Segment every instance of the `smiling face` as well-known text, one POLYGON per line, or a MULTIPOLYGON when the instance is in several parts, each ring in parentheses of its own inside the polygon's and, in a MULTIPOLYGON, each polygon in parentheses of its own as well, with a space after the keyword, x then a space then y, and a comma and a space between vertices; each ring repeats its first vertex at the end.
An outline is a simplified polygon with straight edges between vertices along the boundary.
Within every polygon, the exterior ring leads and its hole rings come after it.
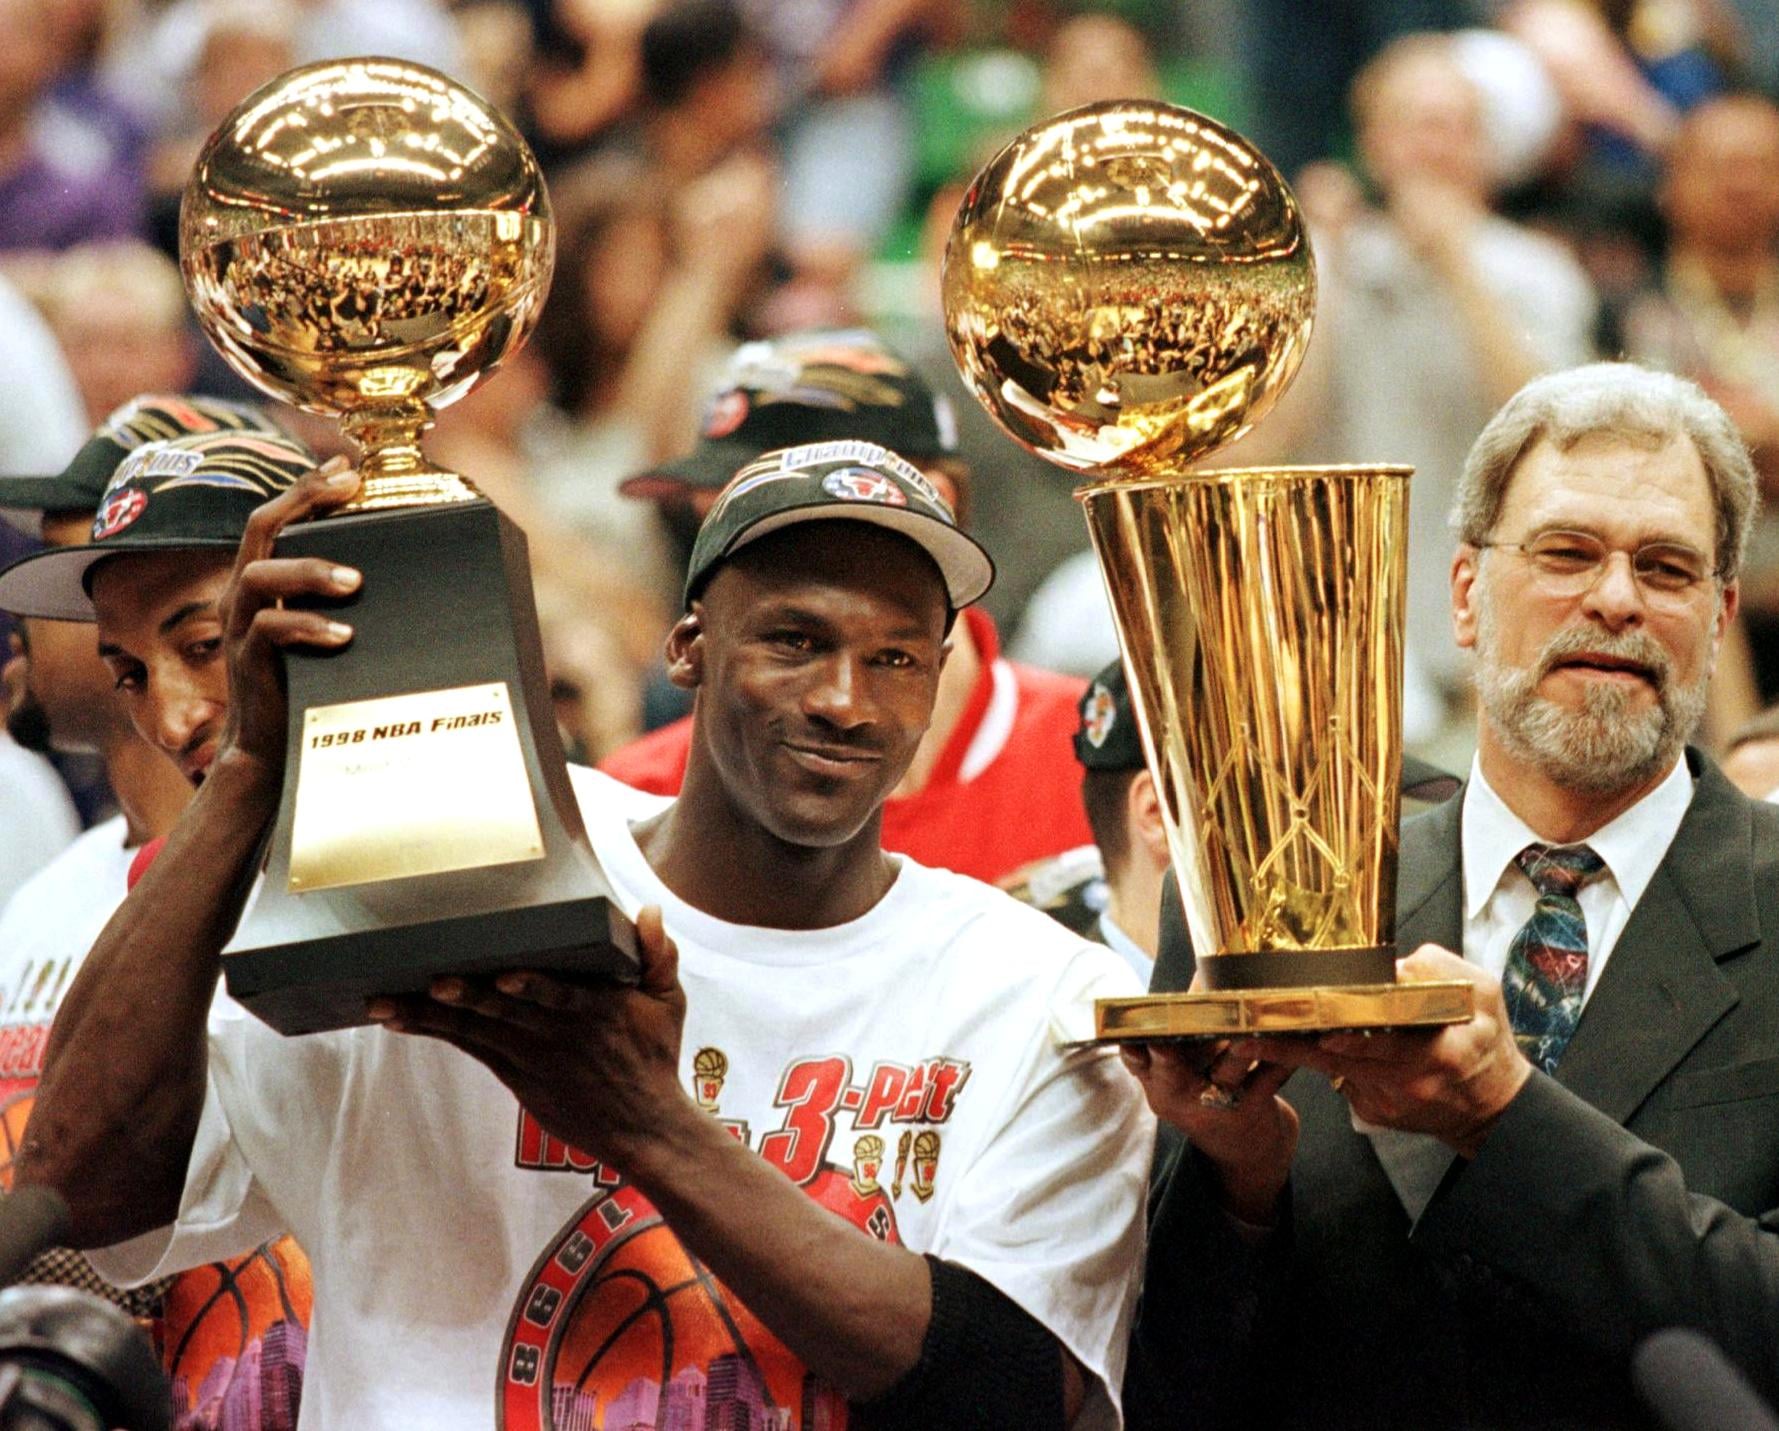
POLYGON ((1653 542, 1690 547, 1714 564, 1717 523, 1709 481, 1693 443, 1680 437, 1658 448, 1599 434, 1563 450, 1541 440, 1517 463, 1490 540, 1520 544, 1552 530, 1592 534, 1611 548, 1596 582, 1580 593, 1558 594, 1521 550, 1461 546, 1453 566, 1454 625, 1459 645, 1476 650, 1478 691, 1483 711, 1478 747, 1491 777, 1539 776, 1562 787, 1598 794, 1622 794, 1651 787, 1668 773, 1702 714, 1717 647, 1737 605, 1737 586, 1709 577, 1683 592, 1649 592, 1634 579, 1628 554, 1653 542))
POLYGON ((96 566, 91 584, 100 652, 142 738, 164 750, 193 784, 200 783, 214 756, 229 704, 219 605, 233 562, 232 552, 189 551, 120 555, 96 566))
POLYGON ((913 542, 871 525, 822 521, 800 524, 756 541, 721 566, 668 641, 674 679, 698 690, 693 760, 709 759, 731 803, 779 840, 799 846, 830 847, 846 843, 865 829, 905 771, 931 718, 943 661, 947 606, 938 570, 913 542))

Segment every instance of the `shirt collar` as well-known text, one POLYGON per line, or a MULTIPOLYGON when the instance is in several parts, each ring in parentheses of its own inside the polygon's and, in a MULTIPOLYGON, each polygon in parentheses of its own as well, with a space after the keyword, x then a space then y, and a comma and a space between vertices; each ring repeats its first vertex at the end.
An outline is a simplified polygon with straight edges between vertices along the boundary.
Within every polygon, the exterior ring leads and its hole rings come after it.
POLYGON ((1155 967, 1155 960, 1115 923, 1107 912, 1101 912, 1098 922, 1099 931, 1106 945, 1125 960, 1134 969, 1147 989, 1155 967))
MULTIPOLYGON (((1584 841, 1600 856, 1627 905, 1634 908, 1666 854, 1691 802, 1694 782, 1683 753, 1663 782, 1584 841)), ((1475 919, 1498 886, 1506 869, 1525 846, 1541 838, 1504 803, 1485 778, 1478 758, 1474 758, 1461 814, 1465 912, 1466 920, 1475 919)))

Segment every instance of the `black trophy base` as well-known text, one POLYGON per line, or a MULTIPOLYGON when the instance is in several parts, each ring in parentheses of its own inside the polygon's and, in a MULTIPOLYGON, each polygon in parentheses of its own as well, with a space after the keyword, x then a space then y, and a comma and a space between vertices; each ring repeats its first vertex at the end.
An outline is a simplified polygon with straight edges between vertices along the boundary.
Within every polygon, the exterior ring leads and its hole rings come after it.
POLYGON ((354 640, 340 652, 286 652, 290 734, 280 808, 268 841, 265 869, 223 960, 229 994, 280 1032, 298 1034, 364 1024, 370 997, 424 991, 434 977, 535 969, 583 980, 636 981, 638 962, 634 927, 617 907, 587 839, 566 767, 545 676, 523 535, 496 508, 477 502, 349 514, 291 526, 277 540, 278 557, 319 557, 363 572, 359 594, 326 605, 354 627, 354 640))
POLYGON ((371 929, 230 953, 224 962, 230 996, 283 1034, 301 1034, 366 1023, 366 1002, 379 995, 421 993, 439 975, 490 976, 519 966, 578 979, 605 978, 633 983, 637 957, 634 927, 606 897, 593 896, 546 906, 530 906, 488 914, 443 917, 412 925, 371 929))

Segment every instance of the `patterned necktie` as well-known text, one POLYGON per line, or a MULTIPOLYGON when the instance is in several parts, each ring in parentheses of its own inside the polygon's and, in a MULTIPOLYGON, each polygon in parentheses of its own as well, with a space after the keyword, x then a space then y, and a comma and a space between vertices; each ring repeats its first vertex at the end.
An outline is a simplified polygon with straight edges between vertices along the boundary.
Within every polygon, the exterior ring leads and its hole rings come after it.
POLYGON ((1515 857, 1538 894, 1533 914, 1510 944, 1503 980, 1503 994, 1518 1045, 1532 1063, 1548 1074, 1553 1072, 1581 1017, 1587 974, 1588 948, 1585 918, 1576 895, 1583 885, 1605 868, 1602 858, 1587 845, 1556 847, 1532 843, 1515 857))

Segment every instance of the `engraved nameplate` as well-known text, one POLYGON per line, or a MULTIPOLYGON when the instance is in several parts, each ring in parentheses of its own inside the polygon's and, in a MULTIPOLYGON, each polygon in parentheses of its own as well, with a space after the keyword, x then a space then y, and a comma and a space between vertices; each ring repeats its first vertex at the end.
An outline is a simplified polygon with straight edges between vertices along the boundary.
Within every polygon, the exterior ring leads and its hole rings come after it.
POLYGON ((305 712, 297 776, 288 889, 303 892, 538 859, 544 854, 535 800, 528 779, 508 687, 503 681, 310 708, 305 712))

